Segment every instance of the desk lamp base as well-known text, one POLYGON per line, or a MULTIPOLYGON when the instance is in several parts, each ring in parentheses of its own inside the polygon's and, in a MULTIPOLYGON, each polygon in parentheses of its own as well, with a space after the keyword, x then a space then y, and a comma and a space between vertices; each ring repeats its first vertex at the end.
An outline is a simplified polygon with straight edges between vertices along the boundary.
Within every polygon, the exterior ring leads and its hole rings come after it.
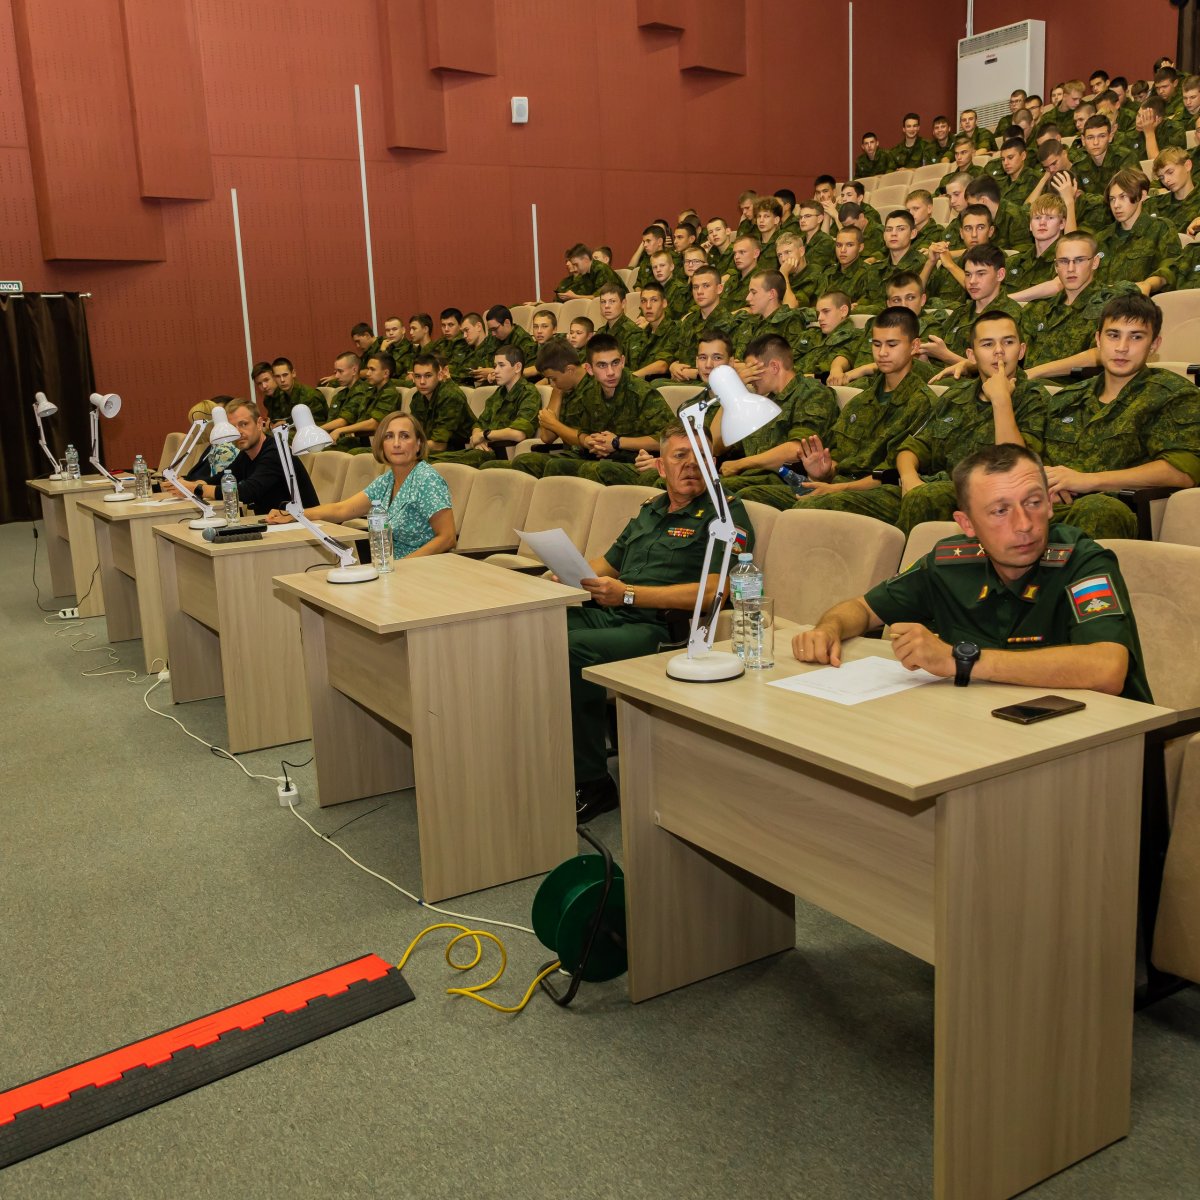
POLYGON ((745 672, 744 664, 736 655, 727 652, 712 651, 702 657, 690 657, 685 653, 676 655, 668 661, 666 672, 668 677, 682 681, 699 682, 717 682, 741 677, 745 672))

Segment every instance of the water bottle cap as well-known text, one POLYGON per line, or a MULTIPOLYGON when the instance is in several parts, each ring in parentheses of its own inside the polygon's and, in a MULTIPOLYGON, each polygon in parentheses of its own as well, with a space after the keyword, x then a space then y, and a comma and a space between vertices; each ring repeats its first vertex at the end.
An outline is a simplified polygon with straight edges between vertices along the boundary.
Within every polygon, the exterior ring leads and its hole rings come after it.
POLYGON ((753 562, 753 557, 752 553, 742 552, 744 553, 739 553, 738 558, 739 563, 753 562))

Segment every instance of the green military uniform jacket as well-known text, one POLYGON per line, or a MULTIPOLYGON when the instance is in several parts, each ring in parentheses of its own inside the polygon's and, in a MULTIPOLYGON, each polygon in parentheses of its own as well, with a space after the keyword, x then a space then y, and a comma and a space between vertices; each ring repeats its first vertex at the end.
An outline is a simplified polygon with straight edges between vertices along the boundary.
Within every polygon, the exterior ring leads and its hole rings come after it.
POLYGON ((279 388, 269 400, 268 407, 272 410, 278 410, 278 416, 275 411, 270 413, 272 421, 291 420, 291 409, 296 405, 303 404, 309 407, 316 424, 320 425, 329 420, 327 403, 324 394, 316 388, 296 382, 288 395, 279 388))
POLYGON ((857 327, 848 317, 826 336, 822 337, 819 333, 813 334, 815 345, 797 362, 796 370, 807 375, 829 371, 834 360, 843 356, 852 365, 859 357, 866 342, 865 332, 857 327))
POLYGON ((627 365, 639 360, 642 341, 644 337, 644 331, 623 312, 616 320, 610 324, 600 326, 598 332, 606 333, 616 338, 627 365))
POLYGON ((753 273, 771 270, 776 272, 779 268, 778 249, 778 230, 769 242, 763 242, 759 258, 753 273))
POLYGON ((794 358, 798 360, 812 349, 816 342, 815 334, 807 328, 803 315, 799 310, 780 306, 767 317, 758 317, 747 313, 733 333, 735 357, 740 360, 744 358, 748 345, 759 337, 776 333, 787 341, 793 352, 794 358))
POLYGON ((451 338, 440 338, 434 341, 429 348, 429 352, 437 356, 450 372, 451 376, 457 379, 462 370, 461 364, 469 349, 461 334, 451 338))
POLYGON ((1200 287, 1200 243, 1192 243, 1183 248, 1182 255, 1176 266, 1175 289, 1180 290, 1192 290, 1200 287))
POLYGON ((352 384, 337 390, 328 404, 326 422, 339 418, 350 424, 363 418, 359 417, 352 418, 346 414, 358 411, 371 391, 370 385, 361 379, 356 379, 352 384))
POLYGON ((948 138, 945 142, 940 144, 932 135, 926 142, 926 152, 923 165, 931 165, 940 162, 953 160, 952 138, 948 138))
MULTIPOLYGON (((947 314, 926 308, 918 315, 919 331, 919 338, 923 342, 934 336, 941 336, 943 324, 947 314)), ((864 331, 860 350, 851 365, 855 368, 874 364, 874 360, 871 342, 874 321, 873 317, 864 331)), ((938 361, 929 361, 919 358, 912 359, 912 371, 926 382, 934 375, 939 373, 946 365, 938 361)), ((862 386, 866 379, 851 384, 850 386, 862 386)))
POLYGON ((886 299, 881 278, 878 271, 861 255, 847 268, 838 267, 829 277, 829 288, 835 290, 840 290, 850 297, 852 303, 862 302, 868 305, 882 305, 886 299))
POLYGON ((1111 178, 1120 170, 1129 167, 1141 168, 1138 159, 1131 152, 1123 152, 1120 148, 1110 145, 1102 161, 1098 164, 1085 152, 1076 169, 1076 177, 1080 190, 1088 194, 1104 198, 1111 178))
POLYGON ((941 335, 947 347, 957 354, 965 356, 971 345, 974 321, 985 311, 1001 311, 1013 317, 1023 337, 1024 313, 1019 303, 1010 299, 1005 288, 1001 287, 998 297, 982 309, 978 309, 975 300, 970 297, 951 312, 944 322, 941 335))
POLYGON ((731 312, 745 307, 750 281, 761 268, 755 267, 744 278, 735 270, 724 285, 722 301, 731 312))
POLYGON ((597 296, 604 286, 613 285, 618 287, 623 298, 628 290, 623 280, 609 264, 594 259, 586 272, 567 276, 556 285, 555 294, 570 291, 579 296, 597 296))
POLYGON ((1042 177, 1042 171, 1028 163, 1016 177, 1011 177, 1002 169, 997 181, 1000 187, 1002 200, 1006 200, 1015 204, 1024 204, 1042 177))
MULTIPOLYGON (((983 393, 983 380, 976 378, 953 382, 935 403, 935 409, 923 426, 904 440, 896 453, 907 450, 916 456, 920 473, 926 481, 947 480, 956 464, 973 453, 995 443, 996 439, 992 405, 983 393)), ((1044 386, 1018 371, 1012 400, 1016 422, 1028 448, 1037 453, 1041 446, 1034 432, 1043 428, 1048 394, 1044 386)))
MULTIPOLYGON (((1156 131, 1156 143, 1159 151, 1171 146, 1186 148, 1186 128, 1168 116, 1161 122, 1156 131)), ((1132 141, 1133 153, 1138 163, 1149 158, 1146 148, 1146 139, 1144 131, 1137 131, 1132 141)))
POLYGON ((1178 234, 1185 233, 1189 224, 1200 216, 1200 186, 1194 186, 1191 192, 1181 201, 1177 201, 1171 192, 1156 193, 1149 196, 1144 203, 1142 211, 1167 221, 1178 234))
POLYGON ((538 414, 542 407, 541 395, 534 384, 522 378, 517 380, 509 390, 499 386, 487 399, 481 416, 472 422, 472 429, 478 427, 485 432, 503 429, 516 429, 528 438, 534 437, 538 422, 538 414))
POLYGON ((629 365, 633 371, 639 370, 653 362, 661 360, 666 364, 664 374, 679 357, 678 349, 679 331, 676 321, 669 315, 664 315, 655 331, 648 326, 641 331, 642 337, 639 343, 637 357, 629 365))
POLYGON ((1017 254, 1006 256, 1004 288, 1010 292, 1019 291, 1055 278, 1056 272, 1055 264, 1057 239, 1039 254, 1035 245, 1022 248, 1017 254))
POLYGON ((967 135, 973 137, 977 152, 981 153, 986 152, 991 153, 996 151, 996 141, 991 131, 977 124, 973 135, 967 135))
POLYGON ((539 347, 530 334, 522 327, 514 323, 507 338, 507 342, 520 348, 524 354, 524 366, 530 366, 535 364, 539 347))
POLYGON ((682 362, 689 366, 695 366, 701 332, 707 329, 722 330, 730 334, 736 324, 726 307, 720 302, 706 319, 698 309, 693 308, 677 323, 677 341, 675 361, 682 362))
POLYGON ((834 238, 819 228, 809 237, 805 241, 805 253, 808 264, 826 275, 836 268, 837 262, 834 238))
MULTIPOLYGON (((676 418, 658 390, 626 369, 622 374, 612 397, 607 399, 599 387, 595 391, 601 411, 587 414, 584 419, 587 425, 572 426, 583 432, 590 433, 606 431, 623 438, 658 437, 676 418)), ((619 462, 632 462, 636 457, 637 451, 620 449, 611 454, 606 461, 619 462)))
POLYGON ((723 251, 713 247, 708 250, 708 262, 723 276, 734 271, 732 242, 723 251))
POLYGON ((859 202, 864 215, 866 215, 869 223, 882 227, 882 217, 877 209, 864 199, 863 201, 859 202))
POLYGON ((925 251, 932 243, 945 239, 945 228, 931 218, 926 223, 923 229, 915 233, 910 247, 919 251, 925 251))
POLYGON ((807 437, 818 436, 824 440, 829 437, 839 412, 836 396, 832 389, 806 376, 796 375, 780 393, 772 398, 781 410, 774 420, 746 437, 738 444, 740 451, 739 457, 751 457, 784 444, 807 437))
POLYGON ((380 352, 390 354, 395 367, 393 379, 400 380, 410 372, 417 350, 406 336, 402 336, 399 340, 388 347, 381 347, 380 352))
POLYGON ((886 249, 881 259, 874 265, 886 290, 887 281, 894 276, 903 272, 912 272, 919 276, 927 261, 927 255, 911 244, 898 262, 893 263, 890 253, 886 249))
POLYGON ((865 259, 879 260, 887 255, 886 243, 884 242, 882 228, 874 224, 868 224, 866 229, 862 231, 863 239, 863 249, 861 257, 865 259))
POLYGON ((1101 258, 1098 275, 1103 283, 1125 281, 1138 282, 1153 275, 1159 275, 1166 279, 1167 289, 1173 286, 1175 267, 1181 257, 1181 248, 1176 230, 1167 221, 1152 216, 1143 209, 1131 229, 1127 230, 1114 221, 1097 233, 1101 258))
POLYGON ((636 269, 636 274, 634 284, 635 289, 639 290, 646 284, 654 279, 649 255, 644 253, 636 269))
POLYGON ((1125 283, 1110 287, 1103 286, 1094 279, 1076 297, 1073 303, 1067 304, 1064 294, 1030 303, 1024 310, 1024 328, 1028 349, 1024 361, 1025 369, 1069 357, 1094 347, 1101 310, 1115 294, 1137 291, 1133 284, 1125 283))
POLYGON ((419 390, 414 391, 410 403, 410 412, 421 424, 429 442, 445 443, 445 451, 455 451, 464 449, 468 443, 475 424, 475 419, 461 388, 452 382, 440 381, 427 399, 419 390))
POLYGON ((959 174, 964 174, 973 179, 981 176, 987 173, 982 165, 972 163, 964 171, 959 171, 957 167, 953 167, 945 174, 935 190, 933 195, 946 195, 946 185, 950 179, 959 174))
POLYGON ((1113 221, 1105 198, 1091 195, 1082 192, 1074 197, 1074 204, 1077 228, 1088 230, 1098 236, 1101 230, 1113 221))
POLYGON ((826 274, 807 261, 803 268, 786 277, 799 307, 803 309, 814 308, 818 299, 827 290, 828 282, 826 274))
POLYGON ((1116 642, 1130 652, 1123 697, 1152 703, 1136 625, 1115 554, 1070 525, 1050 525, 1047 551, 1014 586, 1001 580, 979 542, 961 535, 939 541, 932 551, 901 573, 869 590, 863 599, 884 623, 921 622, 946 643, 972 642, 984 650, 1032 651, 1042 647, 1116 642))
POLYGON ((1194 483, 1200 482, 1200 388, 1169 370, 1147 367, 1127 382, 1115 400, 1103 405, 1099 398, 1104 386, 1104 374, 1066 387, 1049 398, 1041 438, 1046 464, 1067 466, 1086 472, 1122 470, 1160 459, 1189 475, 1194 483))
MULTIPOLYGON (((485 368, 491 370, 494 366, 494 354, 499 345, 489 332, 478 346, 473 348, 468 345, 461 361, 462 378, 473 385, 474 381, 471 374, 472 370, 485 368)), ((460 375, 455 375, 456 381, 460 375)))
POLYGON ((868 178, 888 173, 895 169, 890 153, 882 148, 878 148, 873 159, 864 152, 858 155, 855 162, 854 171, 854 178, 861 179, 868 178))
POLYGON ((851 398, 836 419, 827 444, 835 464, 834 482, 847 482, 867 477, 876 468, 894 468, 896 453, 909 434, 925 423, 936 401, 935 395, 923 381, 910 371, 892 394, 885 391, 886 378, 881 372, 873 376, 859 394, 851 398))
POLYGON ((911 147, 907 145, 903 138, 889 153, 894 169, 916 169, 927 163, 928 145, 924 139, 918 136, 911 147))
MULTIPOLYGON (((707 548, 707 527, 716 514, 707 494, 701 494, 676 512, 669 512, 670 499, 666 492, 645 502, 603 556, 624 583, 635 588, 699 582, 707 548)), ((744 505, 735 495, 728 498, 729 516, 738 532, 735 552, 752 552, 754 532, 744 505)), ((660 610, 633 606, 612 609, 626 620, 667 625, 667 614, 660 610)))
POLYGON ((1001 198, 994 221, 995 231, 994 243, 1005 249, 1018 249, 1033 244, 1032 234, 1030 229, 1028 208, 1001 198))
MULTIPOLYGON (((390 413, 401 410, 402 400, 398 388, 390 381, 377 389, 367 387, 359 397, 353 398, 344 405, 340 414, 349 426, 367 420, 380 421, 390 413)), ((336 448, 370 447, 373 433, 361 432, 337 439, 336 448)))
POLYGON ((670 316, 676 321, 680 320, 689 310, 692 306, 692 295, 689 277, 673 274, 663 286, 670 316))

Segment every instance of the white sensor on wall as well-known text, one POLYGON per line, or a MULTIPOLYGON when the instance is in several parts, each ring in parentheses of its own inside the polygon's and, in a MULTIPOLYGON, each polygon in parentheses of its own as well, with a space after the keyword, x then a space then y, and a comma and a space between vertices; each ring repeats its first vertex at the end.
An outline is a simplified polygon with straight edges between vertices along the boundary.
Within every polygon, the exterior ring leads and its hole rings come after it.
POLYGON ((521 124, 528 123, 529 115, 529 103, 527 97, 511 97, 511 103, 512 123, 517 124, 521 124))

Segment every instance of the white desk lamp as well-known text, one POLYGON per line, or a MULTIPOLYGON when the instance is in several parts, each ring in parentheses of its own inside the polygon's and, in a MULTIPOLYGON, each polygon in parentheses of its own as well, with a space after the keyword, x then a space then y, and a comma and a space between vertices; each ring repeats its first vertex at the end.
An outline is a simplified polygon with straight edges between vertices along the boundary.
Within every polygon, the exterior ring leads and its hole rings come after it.
POLYGON ((290 448, 287 439, 289 427, 286 423, 276 426, 272 431, 291 496, 284 509, 296 522, 313 534, 320 543, 337 557, 339 565, 331 570, 326 577, 331 583, 346 584, 366 582, 378 578, 378 572, 374 565, 357 563, 353 552, 337 542, 304 515, 293 456, 303 456, 320 451, 333 444, 333 440, 326 431, 316 426, 310 409, 305 404, 297 404, 291 411, 294 434, 290 448))
POLYGON ((43 425, 43 418, 54 416, 57 412, 57 406, 50 401, 44 392, 38 391, 35 395, 35 402, 32 406, 38 431, 38 440, 40 446, 53 466, 53 473, 49 475, 49 480, 63 480, 68 478, 63 466, 56 458, 48 446, 45 437, 43 425))
MULTIPOLYGON (((183 498, 195 505, 201 511, 201 516, 189 522, 189 528, 198 530, 222 527, 228 523, 225 517, 216 515, 212 505, 198 498, 178 477, 178 472, 196 445, 203 430, 210 423, 205 418, 198 418, 191 426, 172 461, 163 472, 163 478, 183 498)), ((239 436, 238 430, 229 422, 225 410, 217 405, 212 411, 212 430, 208 439, 210 445, 229 443, 237 440, 239 436)))
POLYGON ((735 370, 726 364, 712 369, 707 385, 717 399, 700 399, 680 411, 679 415, 694 453, 716 514, 709 524, 708 543, 691 621, 687 651, 668 660, 667 675, 675 679, 698 682, 711 682, 737 678, 744 673, 744 664, 734 653, 712 651, 718 617, 723 598, 736 531, 730 515, 727 499, 720 485, 720 477, 703 425, 704 414, 715 402, 721 405, 721 438, 726 445, 733 445, 774 419, 782 411, 773 400, 750 393, 735 370), (717 540, 725 543, 716 591, 705 625, 701 623, 706 581, 717 540))
POLYGON ((123 482, 111 474, 100 461, 99 438, 99 418, 102 414, 106 419, 110 419, 119 413, 121 405, 120 395, 92 393, 90 397, 91 456, 89 460, 91 464, 100 474, 114 485, 114 491, 104 496, 103 501, 110 503, 134 501, 136 495, 130 491, 125 491, 123 482))

